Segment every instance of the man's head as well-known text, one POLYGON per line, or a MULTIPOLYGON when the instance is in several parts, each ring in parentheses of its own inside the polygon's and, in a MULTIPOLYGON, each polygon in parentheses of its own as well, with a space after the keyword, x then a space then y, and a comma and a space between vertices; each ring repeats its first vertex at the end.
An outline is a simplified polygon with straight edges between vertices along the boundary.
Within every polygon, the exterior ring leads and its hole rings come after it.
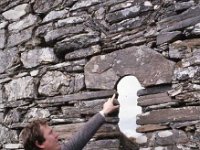
POLYGON ((58 140, 58 136, 52 129, 48 124, 46 120, 43 120, 39 119, 41 120, 36 120, 32 122, 26 127, 23 130, 21 134, 21 137, 24 144, 24 149, 27 150, 60 150, 60 145, 58 140))

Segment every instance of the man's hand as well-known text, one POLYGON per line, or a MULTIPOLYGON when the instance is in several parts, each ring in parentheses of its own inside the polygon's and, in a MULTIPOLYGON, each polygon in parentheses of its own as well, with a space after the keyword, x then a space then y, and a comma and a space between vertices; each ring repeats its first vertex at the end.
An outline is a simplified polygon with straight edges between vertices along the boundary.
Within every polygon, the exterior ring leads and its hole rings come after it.
POLYGON ((102 113, 103 111, 104 115, 107 115, 117 110, 118 108, 119 110, 119 105, 114 105, 115 94, 111 97, 113 98, 109 98, 107 101, 107 102, 104 103, 102 113))

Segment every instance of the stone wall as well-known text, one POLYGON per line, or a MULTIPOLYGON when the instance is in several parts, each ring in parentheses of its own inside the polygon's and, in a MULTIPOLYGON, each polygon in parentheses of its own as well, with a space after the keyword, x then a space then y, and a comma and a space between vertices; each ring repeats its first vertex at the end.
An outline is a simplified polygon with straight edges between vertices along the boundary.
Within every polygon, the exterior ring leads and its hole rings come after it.
MULTIPOLYGON (((54 128, 60 135, 61 140, 67 139, 76 131, 93 115, 101 109, 103 103, 114 93, 119 80, 126 75, 135 75, 145 89, 138 91, 138 105, 142 107, 144 113, 138 114, 137 123, 141 126, 136 130, 144 135, 136 139, 140 150, 181 150, 200 149, 199 139, 200 131, 200 91, 200 67, 200 37, 200 6, 199 1, 187 0, 177 1, 173 0, 154 0, 150 1, 138 0, 44 0, 1 0, 0 5, 0 145, 1 149, 23 149, 20 140, 20 131, 28 122, 37 117, 48 119, 54 128)), ((117 124, 119 119, 116 114, 107 118, 107 122, 100 129, 84 149, 89 150, 120 150, 120 132, 117 124)))

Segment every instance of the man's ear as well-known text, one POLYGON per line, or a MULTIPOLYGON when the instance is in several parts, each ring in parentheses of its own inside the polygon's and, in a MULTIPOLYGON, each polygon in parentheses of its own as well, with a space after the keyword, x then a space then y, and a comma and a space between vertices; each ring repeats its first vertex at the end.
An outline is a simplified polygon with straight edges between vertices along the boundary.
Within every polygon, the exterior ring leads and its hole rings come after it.
POLYGON ((44 147, 44 144, 39 144, 38 140, 37 142, 36 140, 35 144, 38 148, 43 149, 44 149, 45 145, 44 147))

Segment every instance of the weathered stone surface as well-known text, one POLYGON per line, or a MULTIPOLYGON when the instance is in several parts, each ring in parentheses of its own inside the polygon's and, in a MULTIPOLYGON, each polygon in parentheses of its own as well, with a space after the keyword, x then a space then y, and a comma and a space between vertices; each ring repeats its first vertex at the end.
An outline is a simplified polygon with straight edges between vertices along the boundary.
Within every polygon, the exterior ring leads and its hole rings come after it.
POLYGON ((175 101, 176 102, 168 102, 160 104, 153 105, 145 107, 143 110, 145 112, 153 110, 163 109, 166 108, 170 108, 179 106, 179 103, 175 101))
POLYGON ((95 99, 93 98, 98 99, 106 97, 110 97, 116 92, 112 90, 104 90, 106 91, 102 90, 104 91, 98 91, 88 92, 84 92, 73 94, 61 96, 57 96, 53 98, 48 98, 44 100, 39 100, 36 102, 40 105, 44 104, 57 105, 59 104, 60 105, 64 103, 65 102, 76 101, 80 101, 93 99, 95 99))
POLYGON ((52 22, 44 25, 39 26, 36 30, 35 33, 36 36, 40 36, 44 37, 44 35, 45 35, 49 32, 53 30, 53 23, 52 22))
POLYGON ((1 125, 0 126, 0 138, 1 144, 4 144, 10 142, 16 142, 18 138, 17 132, 13 130, 9 130, 9 129, 1 125))
POLYGON ((182 59, 182 66, 185 67, 193 66, 198 65, 200 64, 200 49, 195 49, 192 54, 192 56, 184 59, 182 59))
POLYGON ((29 122, 35 118, 48 118, 50 115, 50 113, 48 109, 36 108, 31 108, 31 110, 30 108, 25 116, 25 120, 24 118, 25 122, 29 122))
POLYGON ((193 126, 199 124, 200 123, 199 119, 198 121, 193 121, 179 122, 176 123, 176 122, 170 124, 170 128, 171 127, 174 129, 179 129, 185 127, 193 126))
POLYGON ((0 30, 0 49, 3 49, 5 45, 6 38, 5 33, 6 33, 5 30, 0 30))
POLYGON ((26 28, 34 25, 39 19, 37 16, 30 14, 23 19, 17 22, 15 22, 11 24, 9 24, 8 29, 13 32, 18 32, 26 28))
POLYGON ((0 106, 0 123, 3 123, 4 117, 4 112, 1 107, 5 108, 4 107, 4 105, 3 107, 1 103, 0 106))
POLYGON ((92 46, 88 48, 80 49, 69 53, 65 55, 65 60, 77 59, 81 58, 85 58, 89 56, 91 56, 95 54, 97 54, 101 52, 101 47, 99 45, 95 45, 93 46, 92 46))
POLYGON ((57 19, 63 18, 67 16, 68 14, 68 10, 64 10, 66 9, 59 11, 52 11, 48 13, 45 17, 42 22, 44 23, 50 21, 57 19))
POLYGON ((175 96, 176 99, 179 100, 184 101, 182 102, 187 102, 189 106, 190 102, 192 106, 193 105, 195 104, 198 105, 200 96, 200 93, 198 91, 194 91, 194 92, 181 93, 175 96))
POLYGON ((20 44, 29 40, 30 38, 31 40, 32 34, 32 27, 29 28, 24 30, 23 30, 17 33, 12 33, 8 38, 8 44, 7 42, 8 47, 12 47, 20 44))
POLYGON ((60 42, 58 42, 55 46, 55 53, 60 54, 58 53, 63 53, 65 54, 69 52, 67 51, 70 51, 78 49, 87 47, 93 44, 94 44, 94 45, 99 43, 100 41, 100 39, 99 34, 91 33, 87 33, 89 34, 81 34, 73 36, 69 38, 66 38, 60 42))
POLYGON ((107 55, 98 56, 94 57, 86 64, 85 69, 85 81, 87 88, 100 89, 110 89, 114 88, 116 82, 120 77, 127 75, 133 75, 137 77, 142 86, 148 86, 157 84, 170 83, 172 79, 173 70, 174 64, 173 62, 167 60, 159 54, 153 51, 147 47, 143 46, 141 47, 130 47, 120 51, 113 52, 107 55), (167 74, 163 73, 167 70, 167 74))
POLYGON ((56 7, 63 2, 61 1, 63 0, 55 0, 57 1, 53 0, 48 0, 48 4, 46 1, 47 0, 34 0, 34 3, 33 8, 36 13, 45 13, 49 11, 51 9, 56 7))
POLYGON ((81 112, 81 114, 89 115, 93 115, 100 111, 102 108, 102 106, 107 99, 97 99, 99 100, 87 101, 82 101, 78 102, 78 104, 76 104, 77 108, 78 106, 81 112))
POLYGON ((144 96, 139 97, 138 100, 138 105, 141 106, 148 106, 152 105, 161 104, 169 102, 172 102, 172 100, 168 95, 167 93, 158 93, 160 94, 155 94, 144 96))
POLYGON ((157 40, 157 45, 164 44, 162 43, 168 42, 166 43, 171 42, 172 42, 177 39, 178 39, 178 38, 181 34, 181 32, 179 31, 176 31, 172 32, 166 32, 162 33, 162 31, 159 35, 158 33, 157 40))
POLYGON ((145 23, 146 16, 142 17, 140 17, 138 16, 133 18, 127 19, 118 23, 112 24, 112 26, 110 26, 110 32, 113 33, 125 31, 127 29, 133 29, 139 27, 144 23, 145 23))
POLYGON ((180 68, 176 68, 174 71, 174 76, 176 80, 181 80, 179 81, 184 80, 185 80, 193 78, 196 76, 198 76, 199 72, 200 72, 200 68, 197 66, 193 66, 195 67, 180 68))
POLYGON ((171 31, 178 30, 185 28, 189 26, 195 25, 195 24, 199 23, 200 19, 199 15, 200 11, 200 7, 198 6, 194 7, 193 7, 176 16, 172 16, 165 18, 162 20, 158 22, 158 27, 157 25, 158 30, 161 30, 163 32, 167 32, 171 31))
POLYGON ((14 8, 7 11, 2 14, 6 19, 11 20, 16 20, 20 19, 20 17, 24 16, 26 14, 30 11, 30 6, 27 4, 21 4, 23 5, 19 5, 15 7, 14 8))
POLYGON ((75 72, 79 71, 83 71, 84 69, 84 67, 87 61, 85 60, 87 59, 82 59, 80 60, 73 61, 69 61, 62 63, 61 63, 51 66, 47 67, 51 70, 59 69, 63 69, 68 72, 68 71, 72 72, 70 71, 75 71, 75 72))
POLYGON ((67 26, 75 24, 79 24, 82 23, 87 20, 89 16, 85 15, 81 16, 79 16, 67 17, 66 19, 58 20, 55 24, 56 27, 60 27, 67 26))
POLYGON ((9 111, 6 115, 4 119, 4 123, 8 125, 14 123, 18 123, 20 121, 21 115, 20 111, 16 109, 12 109, 14 110, 9 111))
POLYGON ((14 79, 10 82, 6 84, 5 85, 5 90, 6 94, 8 97, 8 101, 12 101, 20 99, 31 98, 29 99, 36 97, 36 93, 34 79, 33 77, 27 76, 28 77, 23 77, 18 79, 14 79))
POLYGON ((132 1, 125 1, 122 3, 123 2, 113 5, 111 5, 109 12, 113 12, 127 8, 134 5, 134 2, 132 1))
POLYGON ((191 32, 191 34, 196 35, 200 35, 200 23, 197 23, 194 27, 191 32))
POLYGON ((74 79, 70 76, 63 73, 59 71, 56 71, 52 72, 48 71, 42 78, 40 82, 40 84, 38 90, 40 94, 48 96, 53 96, 59 94, 69 94, 73 92, 73 87, 74 89, 72 82, 74 82, 74 79))
POLYGON ((67 106, 65 107, 61 107, 62 111, 63 114, 67 116, 67 118, 80 118, 81 116, 81 114, 79 108, 75 107, 71 107, 67 106))
POLYGON ((74 26, 66 27, 56 29, 49 32, 47 32, 47 33, 44 37, 46 42, 49 42, 54 40, 61 39, 67 36, 67 35, 71 35, 79 33, 79 34, 83 33, 84 29, 84 26, 82 25, 78 25, 74 26))
POLYGON ((14 144, 8 143, 10 144, 5 144, 4 147, 6 149, 22 149, 23 148, 22 144, 14 144))
POLYGON ((20 100, 16 100, 18 101, 7 101, 3 104, 5 104, 5 108, 10 108, 23 107, 27 106, 27 105, 31 103, 26 101, 20 100))
POLYGON ((75 74, 74 79, 75 80, 74 83, 74 92, 78 92, 84 88, 85 86, 84 78, 85 80, 84 76, 85 78, 84 74, 75 74))
POLYGON ((163 146, 177 144, 181 143, 185 143, 189 141, 189 140, 185 132, 180 130, 167 130, 165 131, 161 131, 157 133, 155 139, 156 137, 156 141, 155 141, 157 145, 159 145, 163 146))
POLYGON ((122 21, 120 20, 126 19, 130 17, 136 17, 139 13, 141 8, 139 7, 141 6, 136 5, 125 9, 124 9, 111 13, 108 14, 106 18, 108 22, 112 23, 122 21))
POLYGON ((137 132, 142 133, 156 131, 165 129, 169 129, 169 127, 165 125, 153 124, 146 124, 148 125, 139 126, 136 130, 137 132))
POLYGON ((149 112, 143 113, 145 114, 138 115, 136 123, 141 125, 148 124, 165 123, 171 122, 175 122, 190 121, 199 120, 200 118, 198 114, 200 113, 200 107, 196 106, 188 106, 190 107, 174 108, 164 109, 158 110, 154 110, 149 112))
POLYGON ((179 59, 183 58, 187 56, 189 52, 189 50, 187 46, 188 45, 183 45, 183 42, 179 41, 177 41, 169 45, 169 57, 175 59, 179 59))
POLYGON ((175 3, 175 10, 178 11, 190 8, 190 7, 195 6, 195 5, 194 1, 190 0, 191 1, 183 2, 179 2, 175 3))
POLYGON ((83 150, 90 150, 94 149, 92 150, 96 149, 94 150, 99 149, 105 149, 103 150, 107 149, 111 150, 115 150, 119 149, 120 143, 121 142, 117 139, 106 139, 108 140, 103 140, 93 141, 89 142, 84 148, 83 150))
POLYGON ((75 123, 81 123, 86 121, 86 119, 82 118, 66 118, 69 116, 63 115, 51 115, 50 119, 51 117, 51 119, 50 123, 55 124, 61 124, 66 123, 64 124, 75 123))
POLYGON ((76 2, 70 10, 72 11, 73 10, 84 8, 86 8, 99 3, 104 1, 102 0, 98 1, 100 0, 82 0, 84 1, 80 1, 76 2))
POLYGON ((2 85, 0 83, 0 104, 4 103, 3 102, 3 96, 2 85))
POLYGON ((0 29, 3 29, 8 25, 8 21, 0 21, 0 29))
POLYGON ((6 71, 8 71, 6 70, 14 66, 15 65, 16 65, 20 62, 20 58, 19 57, 17 48, 11 48, 13 49, 9 49, 4 51, 0 51, 0 73, 2 73, 6 71))
POLYGON ((54 50, 52 48, 48 48, 48 47, 46 48, 35 48, 35 49, 24 52, 21 55, 21 60, 25 68, 30 68, 40 65, 44 64, 53 63, 57 62, 57 58, 54 53, 54 50))
POLYGON ((153 94, 161 93, 166 92, 171 89, 171 85, 158 85, 154 86, 148 87, 144 89, 142 89, 137 91, 137 96, 141 96, 153 94))

